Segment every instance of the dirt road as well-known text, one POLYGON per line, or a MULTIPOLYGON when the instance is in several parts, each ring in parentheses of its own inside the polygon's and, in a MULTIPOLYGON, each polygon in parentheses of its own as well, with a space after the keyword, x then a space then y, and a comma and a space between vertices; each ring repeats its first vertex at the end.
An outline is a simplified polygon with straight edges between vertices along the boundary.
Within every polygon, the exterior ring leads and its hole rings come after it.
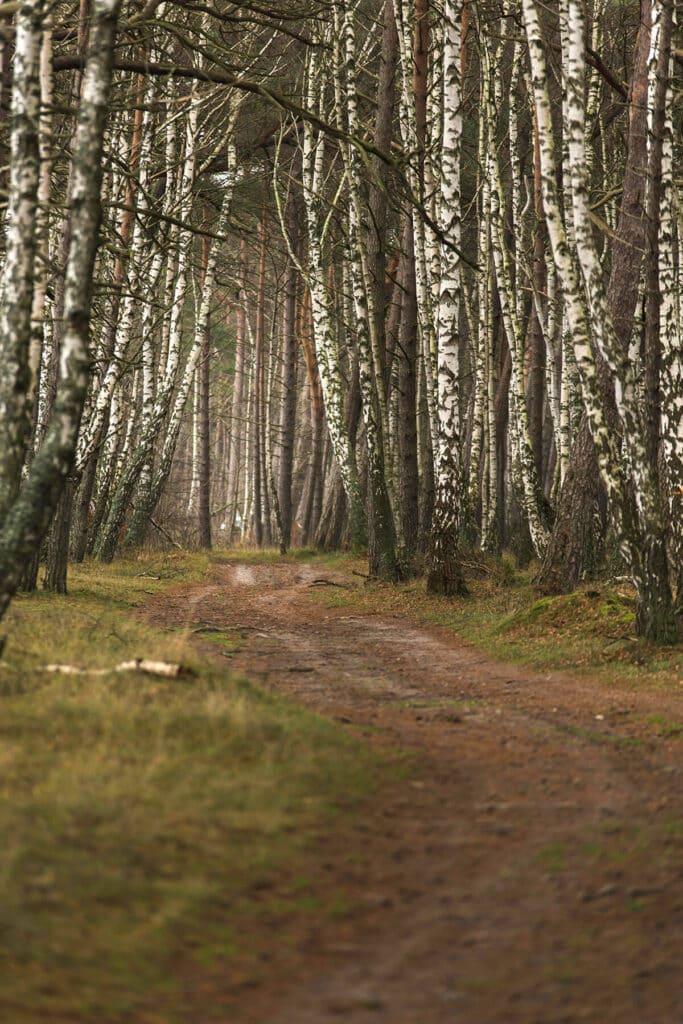
MULTIPOLYGON (((273 957, 260 984, 237 992, 230 1024, 326 1024, 341 1020, 356 1024, 550 1024, 605 1021, 623 1024, 678 1024, 683 1021, 683 794, 681 790, 682 699, 506 666, 462 645, 450 632, 360 614, 351 606, 328 608, 316 592, 341 585, 351 595, 357 580, 310 565, 217 565, 215 583, 154 600, 146 612, 158 624, 241 629, 245 645, 229 659, 229 666, 339 721, 384 749, 413 752, 409 775, 388 785, 373 807, 340 833, 320 838, 315 873, 320 889, 343 889, 355 912, 289 932, 287 922, 278 922, 272 946, 287 948, 286 958, 273 957), (653 716, 671 727, 653 733, 653 716)), ((206 1021, 218 1019, 207 1007, 206 1021)))

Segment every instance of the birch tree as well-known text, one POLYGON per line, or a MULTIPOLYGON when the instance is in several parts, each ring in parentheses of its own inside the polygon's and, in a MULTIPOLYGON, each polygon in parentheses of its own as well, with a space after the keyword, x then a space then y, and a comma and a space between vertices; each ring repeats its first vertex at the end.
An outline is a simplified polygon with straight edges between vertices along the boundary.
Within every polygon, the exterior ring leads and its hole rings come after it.
MULTIPOLYGON (((64 327, 60 360, 60 375, 54 408, 44 441, 35 455, 29 474, 19 489, 20 466, 16 444, 23 444, 27 429, 21 425, 26 410, 6 407, 5 411, 17 421, 6 446, 2 446, 2 459, 9 455, 10 463, 3 468, 2 517, 0 528, 0 615, 5 612, 20 580, 23 563, 39 545, 74 457, 80 419, 87 392, 89 359, 88 347, 92 286, 101 214, 102 151, 120 3, 115 0, 95 0, 72 165, 70 200, 71 210, 71 239, 65 274, 64 327)), ((11 187, 10 209, 12 224, 26 234, 11 244, 3 273, 0 310, 14 306, 19 320, 8 324, 10 334, 0 331, 3 346, 7 337, 12 347, 8 354, 9 372, 18 373, 25 401, 30 332, 32 270, 27 257, 33 258, 35 243, 35 200, 38 184, 38 139, 39 63, 42 3, 23 3, 17 18, 17 48, 22 57, 15 71, 13 95, 13 176, 17 182, 11 187), (18 268, 24 259, 29 282, 17 283, 18 268), (18 310, 15 286, 20 288, 21 304, 18 310), (21 323, 22 339, 16 337, 16 323, 21 323)))
POLYGON ((638 404, 636 384, 626 351, 616 341, 592 234, 587 197, 584 114, 585 29, 581 7, 577 0, 567 0, 567 69, 569 142, 575 251, 569 250, 557 200, 554 150, 543 39, 534 0, 523 0, 523 13, 529 45, 533 88, 539 127, 545 207, 554 259, 562 278, 589 423, 615 523, 615 534, 634 578, 638 596, 637 622, 641 635, 664 642, 676 636, 657 487, 646 457, 644 426, 638 404), (607 427, 605 411, 597 383, 597 372, 590 336, 614 377, 617 408, 624 430, 632 482, 635 492, 635 510, 631 505, 622 461, 607 427), (580 268, 581 280, 576 275, 577 264, 580 268))
POLYGON ((444 11, 443 86, 444 125, 441 146, 442 180, 440 225, 443 235, 441 254, 437 329, 438 403, 439 428, 436 467, 436 495, 432 528, 431 562, 428 577, 429 590, 448 595, 466 593, 459 557, 459 524, 463 503, 460 440, 460 323, 461 272, 459 252, 461 237, 460 155, 462 130, 461 39, 462 4, 459 0, 447 0, 444 11))

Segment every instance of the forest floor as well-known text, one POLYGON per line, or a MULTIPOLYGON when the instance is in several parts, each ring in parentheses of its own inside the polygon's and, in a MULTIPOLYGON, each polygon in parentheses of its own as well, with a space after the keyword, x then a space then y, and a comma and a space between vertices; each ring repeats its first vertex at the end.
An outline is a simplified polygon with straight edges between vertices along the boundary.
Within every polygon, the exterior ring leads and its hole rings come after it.
POLYGON ((356 1024, 549 1024, 608 1021, 623 1024, 678 1024, 683 1021, 683 679, 680 647, 663 653, 642 647, 631 636, 633 617, 629 594, 600 588, 555 601, 515 597, 515 580, 498 580, 486 600, 454 606, 425 596, 420 583, 397 589, 363 581, 349 559, 308 562, 248 556, 215 560, 210 581, 153 597, 140 613, 158 629, 193 630, 205 650, 257 684, 330 719, 379 757, 372 791, 365 800, 349 796, 349 812, 311 827, 295 876, 305 912, 292 913, 278 896, 295 884, 286 866, 244 892, 253 912, 240 918, 240 942, 228 968, 219 958, 209 970, 185 972, 186 1024, 329 1024, 340 1019, 356 1024), (494 659, 488 651, 515 657, 514 663, 494 659), (549 667, 578 665, 572 674, 549 667))
POLYGON ((364 564, 347 556, 229 552, 204 554, 145 552, 105 567, 92 562, 70 568, 70 595, 18 595, 3 625, 8 637, 0 662, 0 1016, 2 1024, 418 1024, 683 1024, 683 646, 659 650, 633 638, 634 597, 623 580, 597 582, 563 598, 539 598, 529 577, 506 562, 472 556, 466 566, 472 597, 453 601, 428 596, 421 579, 393 587, 363 578, 364 564), (178 680, 110 669, 135 656, 181 662, 187 670, 178 680), (82 675, 47 673, 51 661, 80 667, 82 675))

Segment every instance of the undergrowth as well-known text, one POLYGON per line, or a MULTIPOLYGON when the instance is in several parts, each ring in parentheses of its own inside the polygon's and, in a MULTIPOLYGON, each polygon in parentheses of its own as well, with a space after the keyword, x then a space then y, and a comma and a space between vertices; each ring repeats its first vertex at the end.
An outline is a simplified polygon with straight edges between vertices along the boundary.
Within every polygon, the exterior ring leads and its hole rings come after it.
POLYGON ((259 953, 248 937, 256 914, 325 912, 295 873, 307 841, 328 828, 333 817, 370 791, 380 769, 370 754, 339 727, 206 664, 189 650, 187 636, 153 629, 129 610, 164 588, 201 578, 209 564, 204 556, 177 554, 73 568, 69 597, 36 594, 17 598, 4 626, 8 637, 0 674, 0 1019, 15 1024, 49 1022, 182 1021, 195 1018, 183 1008, 185 996, 205 971, 253 962, 259 953), (42 672, 45 663, 64 662, 84 668, 103 668, 137 656, 181 661, 192 673, 181 679, 156 678, 138 673, 66 676, 42 672))
POLYGON ((261 549, 249 546, 222 549, 214 548, 212 555, 212 561, 234 561, 242 563, 267 564, 287 564, 308 563, 312 562, 330 568, 344 568, 352 561, 364 566, 366 561, 341 551, 319 552, 312 548, 292 548, 284 556, 276 549, 261 549))

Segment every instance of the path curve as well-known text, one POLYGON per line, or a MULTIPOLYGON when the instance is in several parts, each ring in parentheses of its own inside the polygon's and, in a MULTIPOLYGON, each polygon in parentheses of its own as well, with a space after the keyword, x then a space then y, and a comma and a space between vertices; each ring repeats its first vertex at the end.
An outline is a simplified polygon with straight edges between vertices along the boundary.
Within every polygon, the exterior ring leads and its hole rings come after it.
POLYGON ((283 968, 275 962, 262 987, 240 993, 230 1024, 502 1024, 549 1024, 608 1021, 623 1024, 680 1024, 683 1020, 683 807, 680 735, 654 740, 647 718, 655 713, 680 721, 683 701, 678 697, 604 686, 558 673, 542 674, 497 662, 460 642, 450 631, 420 627, 400 618, 379 618, 315 600, 315 590, 361 585, 349 575, 302 564, 232 564, 217 564, 213 584, 155 598, 145 612, 157 624, 241 629, 245 645, 230 658, 230 667, 354 728, 378 746, 415 752, 415 769, 407 780, 391 785, 379 805, 353 823, 342 837, 327 836, 319 852, 331 884, 341 884, 354 898, 355 912, 334 925, 327 921, 298 936, 283 968))

